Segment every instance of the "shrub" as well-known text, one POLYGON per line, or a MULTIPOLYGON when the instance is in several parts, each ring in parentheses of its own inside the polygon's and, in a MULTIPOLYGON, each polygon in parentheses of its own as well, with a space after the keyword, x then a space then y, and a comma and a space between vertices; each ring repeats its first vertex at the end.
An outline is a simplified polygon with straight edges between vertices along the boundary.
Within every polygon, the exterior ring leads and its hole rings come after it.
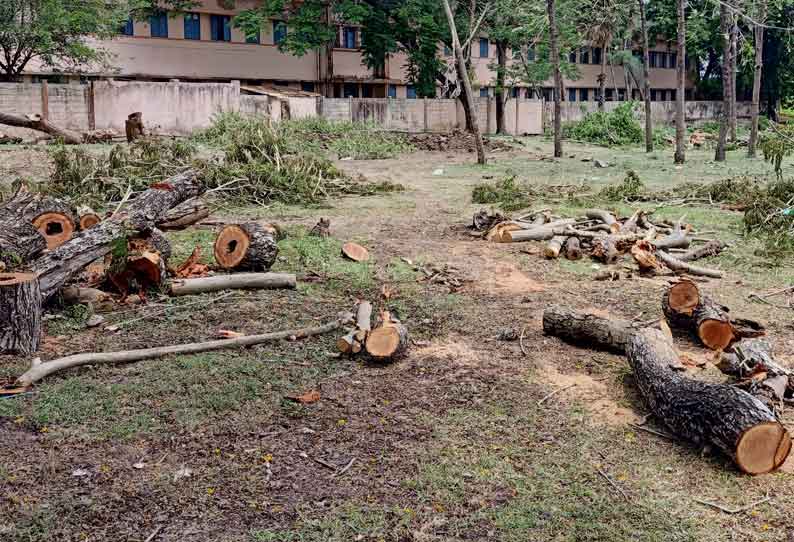
POLYGON ((628 170, 624 179, 621 183, 607 186, 600 191, 599 196, 609 201, 630 201, 639 198, 645 190, 645 186, 636 172, 632 170, 628 170))
POLYGON ((479 183, 473 188, 472 195, 472 202, 479 204, 491 204, 496 205, 506 211, 512 211, 530 206, 534 193, 527 187, 523 186, 517 181, 515 176, 509 176, 493 183, 479 183))
POLYGON ((644 133, 639 123, 634 116, 634 109, 635 105, 631 102, 624 102, 608 113, 600 111, 588 113, 581 121, 565 123, 563 127, 563 135, 568 138, 603 145, 632 145, 642 143, 644 139, 644 133))

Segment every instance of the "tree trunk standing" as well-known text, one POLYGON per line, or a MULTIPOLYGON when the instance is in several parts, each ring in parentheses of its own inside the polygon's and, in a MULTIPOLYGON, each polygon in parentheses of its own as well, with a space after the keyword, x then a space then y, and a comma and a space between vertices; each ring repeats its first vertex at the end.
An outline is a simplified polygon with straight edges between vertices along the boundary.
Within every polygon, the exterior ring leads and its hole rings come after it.
POLYGON ((738 31, 737 14, 731 13, 731 32, 730 65, 730 76, 729 80, 731 91, 730 109, 729 112, 729 131, 730 141, 734 143, 737 141, 737 79, 738 39, 738 31))
POLYGON ((506 98, 505 79, 505 75, 507 68, 507 50, 506 43, 500 40, 496 42, 498 69, 497 67, 496 100, 496 116, 497 134, 506 134, 504 119, 505 115, 505 102, 506 98))
POLYGON ((758 139, 759 127, 759 115, 761 92, 761 80, 763 65, 764 36, 765 30, 763 25, 766 19, 766 0, 759 0, 758 24, 755 25, 754 32, 755 59, 754 70, 753 89, 751 111, 751 131, 748 144, 748 157, 755 157, 758 139))
MULTIPOLYGON (((612 40, 612 36, 611 33, 607 35, 602 43, 602 49, 600 67, 600 71, 597 79, 599 84, 598 107, 599 111, 604 111, 606 79, 606 70, 608 51, 608 47, 612 40)), ((615 83, 614 70, 613 71, 613 83, 615 83)), ((619 96, 615 95, 615 100, 617 100, 619 96)))
POLYGON ((723 38, 722 78, 723 94, 723 108, 718 141, 715 153, 715 161, 722 162, 726 160, 726 142, 728 134, 731 103, 730 66, 730 51, 731 47, 730 24, 730 15, 728 7, 725 3, 720 3, 720 28, 723 38))
POLYGON ((561 158, 563 154, 562 139, 561 116, 561 104, 563 85, 560 63, 555 0, 546 0, 549 24, 550 58, 552 64, 554 75, 554 157, 561 158))
MULTIPOLYGON (((649 60, 649 50, 648 35, 646 15, 644 0, 638 0, 641 25, 641 32, 643 56, 643 75, 644 79, 643 88, 643 94, 645 110, 645 136, 646 152, 653 152, 652 104, 651 106, 650 87, 649 60)), ((683 59, 679 57, 679 62, 683 62, 683 59)))
MULTIPOLYGON (((686 151, 685 98, 686 62, 686 23, 685 14, 686 0, 677 0, 678 33, 677 38, 677 80, 676 103, 676 148, 674 158, 675 164, 683 164, 686 159, 686 151)), ((648 68, 648 54, 646 51, 646 71, 648 68)), ((647 95, 646 100, 651 99, 647 95)))
POLYGON ((455 64, 456 73, 461 84, 461 93, 459 97, 464 113, 466 131, 473 132, 474 128, 474 120, 472 111, 469 104, 469 97, 464 86, 463 87, 462 82, 465 74, 461 72, 460 67, 456 59, 455 64))
POLYGON ((465 60, 457 32, 453 14, 448 0, 443 0, 445 11, 453 42, 453 48, 457 60, 459 73, 463 76, 462 80, 467 102, 472 115, 473 121, 471 128, 471 132, 474 136, 478 159, 478 164, 486 165, 486 157, 482 138, 476 118, 476 107, 474 103, 471 86, 466 68, 465 60))

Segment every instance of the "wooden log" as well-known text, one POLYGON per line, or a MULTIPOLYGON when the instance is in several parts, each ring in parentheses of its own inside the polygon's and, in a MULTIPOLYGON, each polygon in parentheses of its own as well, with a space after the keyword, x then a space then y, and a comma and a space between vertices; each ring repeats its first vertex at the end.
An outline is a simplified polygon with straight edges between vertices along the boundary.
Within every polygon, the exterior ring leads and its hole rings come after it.
POLYGON ((236 273, 236 274, 173 280, 170 283, 170 294, 174 296, 189 295, 211 292, 229 289, 294 289, 297 283, 295 274, 273 273, 236 273))
POLYGON ((635 382, 654 416, 661 420, 674 434, 700 446, 713 445, 731 457, 742 471, 751 474, 761 474, 776 470, 784 463, 791 450, 791 436, 774 415, 760 400, 734 386, 707 383, 689 378, 673 369, 679 358, 670 338, 657 329, 645 329, 633 333, 628 342, 627 356, 634 373, 635 382))
POLYGON ((226 225, 219 233, 214 244, 214 253, 215 259, 219 266, 226 270, 268 271, 278 256, 278 246, 271 230, 258 223, 226 225))
POLYGON ((42 325, 41 314, 42 300, 39 287, 39 283, 35 275, 31 273, 0 273, 0 354, 12 354, 29 355, 37 351, 41 340, 42 325))
POLYGON ((674 257, 663 251, 658 251, 656 254, 657 258, 669 268, 675 272, 680 273, 687 273, 692 275, 709 277, 714 278, 722 278, 723 274, 721 271, 695 266, 674 257))
POLYGON ((757 339, 745 339, 733 345, 733 353, 723 353, 717 366, 723 373, 740 378, 744 378, 754 373, 759 368, 771 376, 794 376, 794 370, 781 365, 775 360, 773 349, 768 340, 757 339))
POLYGON ((13 269, 32 259, 47 248, 45 239, 33 225, 10 215, 0 217, 0 271, 13 269))
POLYGON ((101 216, 88 206, 82 206, 77 209, 78 222, 80 230, 85 230, 101 222, 101 216))
POLYGON ((517 229, 510 231, 504 231, 498 242, 515 242, 538 241, 546 241, 551 239, 556 235, 566 235, 564 234, 556 234, 555 231, 576 223, 576 219, 562 219, 550 222, 541 226, 536 226, 529 229, 517 229))
POLYGON ((104 291, 95 288, 74 286, 67 286, 61 290, 61 298, 65 304, 90 304, 95 305, 107 302, 112 300, 112 296, 104 291))
POLYGON ((633 331, 629 322, 618 319, 610 319, 583 311, 572 310, 556 305, 551 305, 544 310, 542 320, 543 329, 545 334, 557 337, 571 344, 590 347, 611 351, 618 354, 625 354, 629 338, 633 331))
POLYGON ((661 266, 655 256, 655 248, 649 241, 641 240, 634 244, 631 249, 631 254, 638 266, 641 273, 653 273, 661 269, 661 266))
POLYGON ((688 279, 684 279, 672 285, 664 292, 662 300, 662 307, 664 315, 667 321, 672 327, 679 328, 691 328, 693 325, 693 313, 700 303, 701 298, 699 289, 695 283, 688 279))
POLYGON ((51 123, 40 115, 36 114, 29 114, 24 116, 0 112, 0 124, 31 129, 46 133, 56 138, 60 139, 66 144, 80 144, 84 142, 84 137, 82 134, 59 127, 51 123))
POLYGON ((168 211, 162 220, 158 221, 157 226, 160 230, 166 231, 181 230, 205 219, 209 216, 210 210, 205 201, 200 198, 191 198, 168 211))
POLYGON ((171 355, 181 355, 251 346, 279 340, 295 340, 331 332, 347 324, 353 316, 349 314, 340 314, 337 318, 317 327, 289 330, 196 343, 173 345, 136 350, 77 354, 46 362, 35 359, 29 369, 16 380, 16 385, 28 387, 52 374, 68 369, 88 365, 110 365, 158 358, 171 355))
POLYGON ((544 249, 543 253, 545 258, 552 259, 558 258, 560 253, 567 238, 563 236, 554 236, 548 243, 544 249))
POLYGON ((620 229, 620 225, 613 214, 605 210, 597 209, 589 209, 585 211, 585 215, 587 218, 600 221, 607 225, 612 233, 617 233, 620 229))
POLYGON ((678 255, 677 259, 682 262, 688 262, 707 257, 715 256, 721 253, 728 245, 719 240, 712 240, 699 247, 691 249, 688 251, 678 255))
POLYGON ((142 112, 135 112, 128 115, 128 117, 125 121, 125 131, 127 142, 130 143, 145 135, 144 131, 144 127, 142 119, 142 112))
POLYGON ((620 253, 612 236, 599 236, 592 239, 591 257, 606 264, 612 264, 617 261, 620 253))
POLYGON ((656 248, 660 250, 674 248, 687 248, 690 246, 692 239, 685 233, 687 232, 683 229, 679 227, 673 230, 673 232, 661 239, 654 240, 653 243, 656 248))
POLYGON ((356 262, 366 262, 370 258, 368 250, 364 247, 354 242, 348 242, 343 245, 341 251, 342 256, 356 262))
POLYGON ((640 222, 645 213, 641 210, 636 210, 630 218, 620 225, 619 233, 633 233, 637 231, 639 227, 640 222))
POLYGON ((572 260, 578 260, 582 258, 582 252, 579 239, 573 236, 571 236, 566 239, 564 246, 564 252, 567 259, 572 260))
POLYGON ((356 354, 362 351, 368 335, 371 330, 371 324, 372 304, 366 301, 359 303, 356 314, 356 326, 350 330, 347 334, 337 340, 337 347, 340 352, 344 354, 356 354))
POLYGON ((4 222, 13 219, 31 223, 35 229, 39 231, 44 238, 47 248, 51 250, 71 239, 77 227, 77 220, 69 204, 55 198, 39 193, 30 192, 23 184, 13 196, 0 207, 0 219, 4 222))
POLYGON ((171 256, 171 244, 160 230, 153 228, 128 239, 126 252, 119 255, 114 254, 109 269, 108 277, 124 297, 133 291, 145 292, 152 288, 160 288, 167 277, 168 262, 171 256))
POLYGON ((145 231, 154 227, 155 223, 171 208, 188 199, 197 196, 201 190, 195 171, 189 170, 168 179, 143 192, 128 204, 128 210, 117 214, 116 216, 80 233, 64 244, 28 263, 27 267, 36 272, 39 278, 42 296, 46 299, 52 296, 72 277, 79 273, 92 262, 103 257, 111 251, 119 239, 126 239, 131 231, 145 231))
POLYGON ((709 348, 716 351, 723 351, 733 342, 737 339, 730 317, 724 307, 715 302, 710 297, 703 297, 693 313, 693 317, 696 334, 704 345, 709 348))
MULTIPOLYGON (((324 238, 330 237, 330 220, 328 219, 321 218, 310 231, 308 235, 324 238)), ((486 211, 484 219, 479 213, 474 215, 473 222, 473 227, 478 231, 483 231, 489 228, 491 223, 492 223, 491 218, 486 211)))
POLYGON ((407 351, 409 341, 407 328, 402 324, 387 311, 383 311, 380 316, 379 323, 368 335, 366 339, 365 346, 367 352, 374 360, 381 361, 386 361, 395 360, 405 355, 407 351))

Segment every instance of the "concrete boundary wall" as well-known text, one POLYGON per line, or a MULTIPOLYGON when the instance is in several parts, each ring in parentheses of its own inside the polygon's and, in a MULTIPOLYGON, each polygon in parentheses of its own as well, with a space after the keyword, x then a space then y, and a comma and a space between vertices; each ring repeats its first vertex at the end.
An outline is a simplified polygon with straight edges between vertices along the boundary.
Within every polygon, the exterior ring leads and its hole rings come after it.
MULTIPOLYGON (((145 125, 150 132, 168 135, 186 135, 210 125, 215 114, 224 111, 235 111, 267 117, 277 121, 286 118, 324 117, 331 120, 374 123, 388 130, 412 132, 444 132, 465 128, 465 118, 460 101, 447 99, 331 98, 292 95, 273 89, 266 95, 244 94, 238 82, 222 83, 154 82, 103 80, 86 84, 0 83, 0 110, 19 114, 38 113, 61 126, 74 130, 111 130, 124 134, 124 121, 129 113, 142 111, 145 125)), ((553 117, 553 104, 540 101, 510 98, 505 103, 505 131, 512 135, 541 134, 553 117)), ((477 97, 477 123, 484 134, 496 134, 496 97, 477 97)), ((686 102, 688 121, 712 120, 720 117, 722 102, 686 102)), ((596 102, 562 102, 562 121, 580 120, 588 112, 597 110, 596 102)), ((673 123, 675 112, 675 102, 653 102, 652 107, 654 121, 658 123, 673 123)), ((749 103, 738 103, 738 117, 749 117, 749 103)), ((14 135, 19 129, 0 127, 0 131, 14 135)), ((611 110, 623 102, 606 102, 606 109, 611 110)), ((641 119, 644 113, 638 105, 637 116, 641 119)), ((25 130, 19 135, 30 136, 30 132, 25 130)))

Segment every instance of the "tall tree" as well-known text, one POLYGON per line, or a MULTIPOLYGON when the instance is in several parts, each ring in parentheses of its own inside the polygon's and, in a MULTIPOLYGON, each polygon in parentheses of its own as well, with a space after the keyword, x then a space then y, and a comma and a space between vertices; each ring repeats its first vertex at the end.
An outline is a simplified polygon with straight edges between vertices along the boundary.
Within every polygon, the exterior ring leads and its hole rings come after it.
MULTIPOLYGON (((471 85, 465 65, 466 63, 465 59, 456 29, 455 19, 448 0, 443 0, 443 5, 449 27, 452 40, 453 51, 459 68, 459 72, 463 74, 463 78, 462 83, 465 89, 465 93, 469 107, 472 112, 476 112, 476 108, 474 103, 471 85)), ((486 165, 486 157, 482 137, 479 130, 478 123, 474 122, 472 128, 472 132, 474 136, 478 158, 478 164, 486 165)))
POLYGON ((730 71, 729 79, 730 91, 729 128, 730 142, 736 142, 737 138, 737 74, 738 52, 738 37, 739 33, 738 18, 736 13, 731 13, 731 22, 730 37, 731 41, 730 54, 730 61, 729 65, 730 71))
POLYGON ((730 82, 731 72, 730 60, 731 38, 731 15, 726 2, 720 3, 720 17, 721 29, 723 37, 723 58, 722 65, 723 87, 723 104, 718 141, 715 153, 715 161, 721 162, 726 160, 726 145, 729 128, 729 122, 731 102, 731 86, 730 82))
POLYGON ((754 25, 754 61, 753 84, 751 111, 751 130, 748 145, 748 157, 755 157, 759 130, 759 115, 761 92, 761 81, 763 66, 763 59, 765 24, 767 11, 766 0, 757 0, 758 4, 757 8, 756 21, 754 25))
POLYGON ((686 0, 677 0, 676 4, 677 8, 677 23, 678 27, 677 44, 677 80, 676 103, 676 148, 674 158, 675 164, 683 164, 685 160, 686 148, 685 99, 686 63, 687 54, 686 41, 686 0))
POLYGON ((641 24, 641 36, 643 56, 643 94, 645 113, 645 136, 646 152, 653 152, 652 107, 650 93, 650 82, 649 65, 650 61, 648 33, 646 17, 646 12, 644 0, 638 0, 638 4, 641 24))
POLYGON ((554 105, 554 117, 553 121, 554 129, 554 157, 561 158, 563 154, 561 116, 561 103, 563 87, 562 75, 560 61, 556 7, 556 0, 546 0, 549 30, 549 38, 550 58, 553 71, 554 81, 554 91, 553 95, 554 105))

